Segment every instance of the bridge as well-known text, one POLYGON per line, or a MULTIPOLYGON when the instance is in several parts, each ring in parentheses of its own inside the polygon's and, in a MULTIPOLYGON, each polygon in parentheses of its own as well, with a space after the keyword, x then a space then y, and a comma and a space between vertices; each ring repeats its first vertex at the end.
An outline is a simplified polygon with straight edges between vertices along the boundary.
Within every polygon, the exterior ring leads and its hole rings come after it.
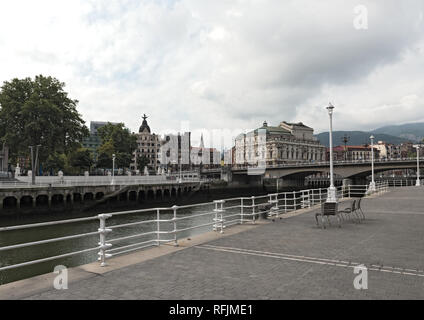
POLYGON ((1 181, 0 186, 0 214, 13 214, 22 209, 37 209, 48 210, 54 208, 71 208, 76 204, 89 206, 112 201, 138 202, 172 199, 205 187, 205 183, 196 178, 184 178, 180 180, 173 177, 160 176, 142 177, 120 176, 110 177, 106 176, 80 177, 61 177, 37 177, 37 183, 32 186, 30 177, 21 177, 16 181, 1 181))
MULTIPOLYGON (((225 180, 243 184, 259 183, 263 182, 263 178, 280 178, 284 181, 282 186, 304 186, 305 178, 314 174, 329 175, 330 171, 330 163, 328 162, 305 162, 293 164, 267 165, 263 167, 254 167, 240 166, 232 167, 231 170, 223 170, 221 175, 225 177, 225 180)), ((367 176, 371 175, 371 160, 361 160, 359 161, 334 161, 334 174, 340 178, 345 179, 349 179, 351 184, 365 184, 367 176)), ((374 173, 378 173, 392 170, 409 169, 417 169, 417 158, 404 158, 399 159, 378 160, 374 161, 374 173)), ((420 158, 420 165, 424 163, 424 158, 420 158)))

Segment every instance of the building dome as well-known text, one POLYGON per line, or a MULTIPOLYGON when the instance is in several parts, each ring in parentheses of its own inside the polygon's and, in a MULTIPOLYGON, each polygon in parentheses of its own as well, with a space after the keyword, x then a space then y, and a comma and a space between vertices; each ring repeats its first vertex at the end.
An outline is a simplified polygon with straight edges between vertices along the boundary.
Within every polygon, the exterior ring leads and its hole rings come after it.
POLYGON ((145 133, 143 132, 151 133, 151 131, 146 119, 149 118, 144 114, 142 118, 143 118, 143 120, 142 124, 139 129, 139 133, 145 133))

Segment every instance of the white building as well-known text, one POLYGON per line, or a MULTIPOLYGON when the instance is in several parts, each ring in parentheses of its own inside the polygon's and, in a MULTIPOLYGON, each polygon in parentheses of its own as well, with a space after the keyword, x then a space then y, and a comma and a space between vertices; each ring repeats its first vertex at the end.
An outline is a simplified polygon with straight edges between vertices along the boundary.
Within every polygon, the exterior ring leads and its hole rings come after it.
POLYGON ((284 163, 292 163, 310 161, 325 161, 326 153, 326 147, 320 144, 318 140, 313 135, 313 129, 301 123, 293 123, 281 122, 278 127, 268 126, 267 122, 264 122, 263 126, 246 134, 239 135, 235 140, 235 159, 236 165, 243 165, 250 164, 255 165, 264 160, 267 165, 272 165, 284 163))
POLYGON ((191 148, 191 133, 186 131, 183 135, 179 134, 178 135, 172 134, 168 134, 164 136, 160 150, 160 154, 159 156, 160 162, 164 168, 177 170, 180 165, 182 170, 188 170, 190 166, 191 162, 191 158, 190 154, 191 148))
POLYGON ((214 148, 205 148, 204 146, 203 135, 201 137, 200 147, 191 147, 190 157, 191 161, 191 164, 195 166, 200 166, 200 165, 208 167, 211 166, 219 166, 221 162, 221 155, 219 151, 214 148))

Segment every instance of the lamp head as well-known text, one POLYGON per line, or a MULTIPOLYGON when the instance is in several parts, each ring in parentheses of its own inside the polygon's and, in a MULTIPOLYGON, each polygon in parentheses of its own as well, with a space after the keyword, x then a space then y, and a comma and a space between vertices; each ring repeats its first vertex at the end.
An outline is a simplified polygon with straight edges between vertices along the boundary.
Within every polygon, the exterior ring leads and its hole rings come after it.
POLYGON ((330 101, 328 108, 327 106, 327 108, 329 115, 332 115, 333 113, 334 108, 335 108, 331 103, 330 101))
POLYGON ((372 134, 370 138, 371 140, 375 140, 373 139, 375 138, 372 134))

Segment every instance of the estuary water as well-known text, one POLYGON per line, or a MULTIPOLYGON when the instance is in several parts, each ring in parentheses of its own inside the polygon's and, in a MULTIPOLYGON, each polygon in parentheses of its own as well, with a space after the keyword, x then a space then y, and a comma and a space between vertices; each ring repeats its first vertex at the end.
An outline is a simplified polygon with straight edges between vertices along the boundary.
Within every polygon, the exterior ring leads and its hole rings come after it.
MULTIPOLYGON (((157 212, 154 208, 171 207, 175 204, 182 205, 202 203, 209 203, 208 205, 196 206, 177 210, 177 217, 184 217, 188 218, 177 222, 177 229, 183 229, 213 222, 214 215, 213 211, 214 207, 213 200, 220 199, 227 199, 242 196, 263 195, 270 192, 262 189, 246 189, 244 190, 221 190, 217 192, 199 194, 188 199, 172 200, 165 202, 142 204, 134 204, 122 207, 112 207, 104 206, 87 212, 82 209, 69 212, 65 210, 46 213, 27 213, 5 217, 0 217, 0 227, 31 224, 42 222, 95 216, 99 213, 107 213, 119 211, 153 208, 147 212, 115 215, 107 221, 107 227, 143 221, 157 220, 157 212), (209 212, 210 214, 195 217, 191 216, 209 212)), ((4 251, 0 251, 0 268, 6 266, 82 250, 97 247, 99 240, 99 234, 80 238, 4 251)), ((0 247, 85 233, 96 232, 99 227, 99 219, 74 223, 0 232, 0 247)), ((69 268, 97 261, 98 251, 96 250, 68 257, 7 270, 0 271, 0 285, 46 273, 53 272, 55 266, 63 265, 69 268)), ((111 240, 152 231, 156 231, 159 227, 160 231, 172 231, 174 227, 173 222, 163 222, 158 225, 154 222, 132 226, 117 228, 107 235, 107 239, 111 240)), ((119 253, 124 250, 137 248, 137 246, 118 250, 118 248, 150 240, 156 240, 156 234, 115 242, 112 241, 112 253, 119 253)), ((213 230, 213 226, 210 225, 178 233, 178 239, 186 238, 213 230)), ((160 210, 160 220, 173 219, 173 210, 160 210)), ((160 234, 160 240, 173 240, 174 234, 160 234)), ((226 215, 240 213, 240 207, 226 210, 226 215)), ((225 207, 241 205, 239 200, 226 202, 225 207)), ((245 208, 244 213, 250 213, 245 208)), ((268 200, 263 198, 262 202, 268 200)), ((234 217, 227 220, 238 218, 234 217)))

